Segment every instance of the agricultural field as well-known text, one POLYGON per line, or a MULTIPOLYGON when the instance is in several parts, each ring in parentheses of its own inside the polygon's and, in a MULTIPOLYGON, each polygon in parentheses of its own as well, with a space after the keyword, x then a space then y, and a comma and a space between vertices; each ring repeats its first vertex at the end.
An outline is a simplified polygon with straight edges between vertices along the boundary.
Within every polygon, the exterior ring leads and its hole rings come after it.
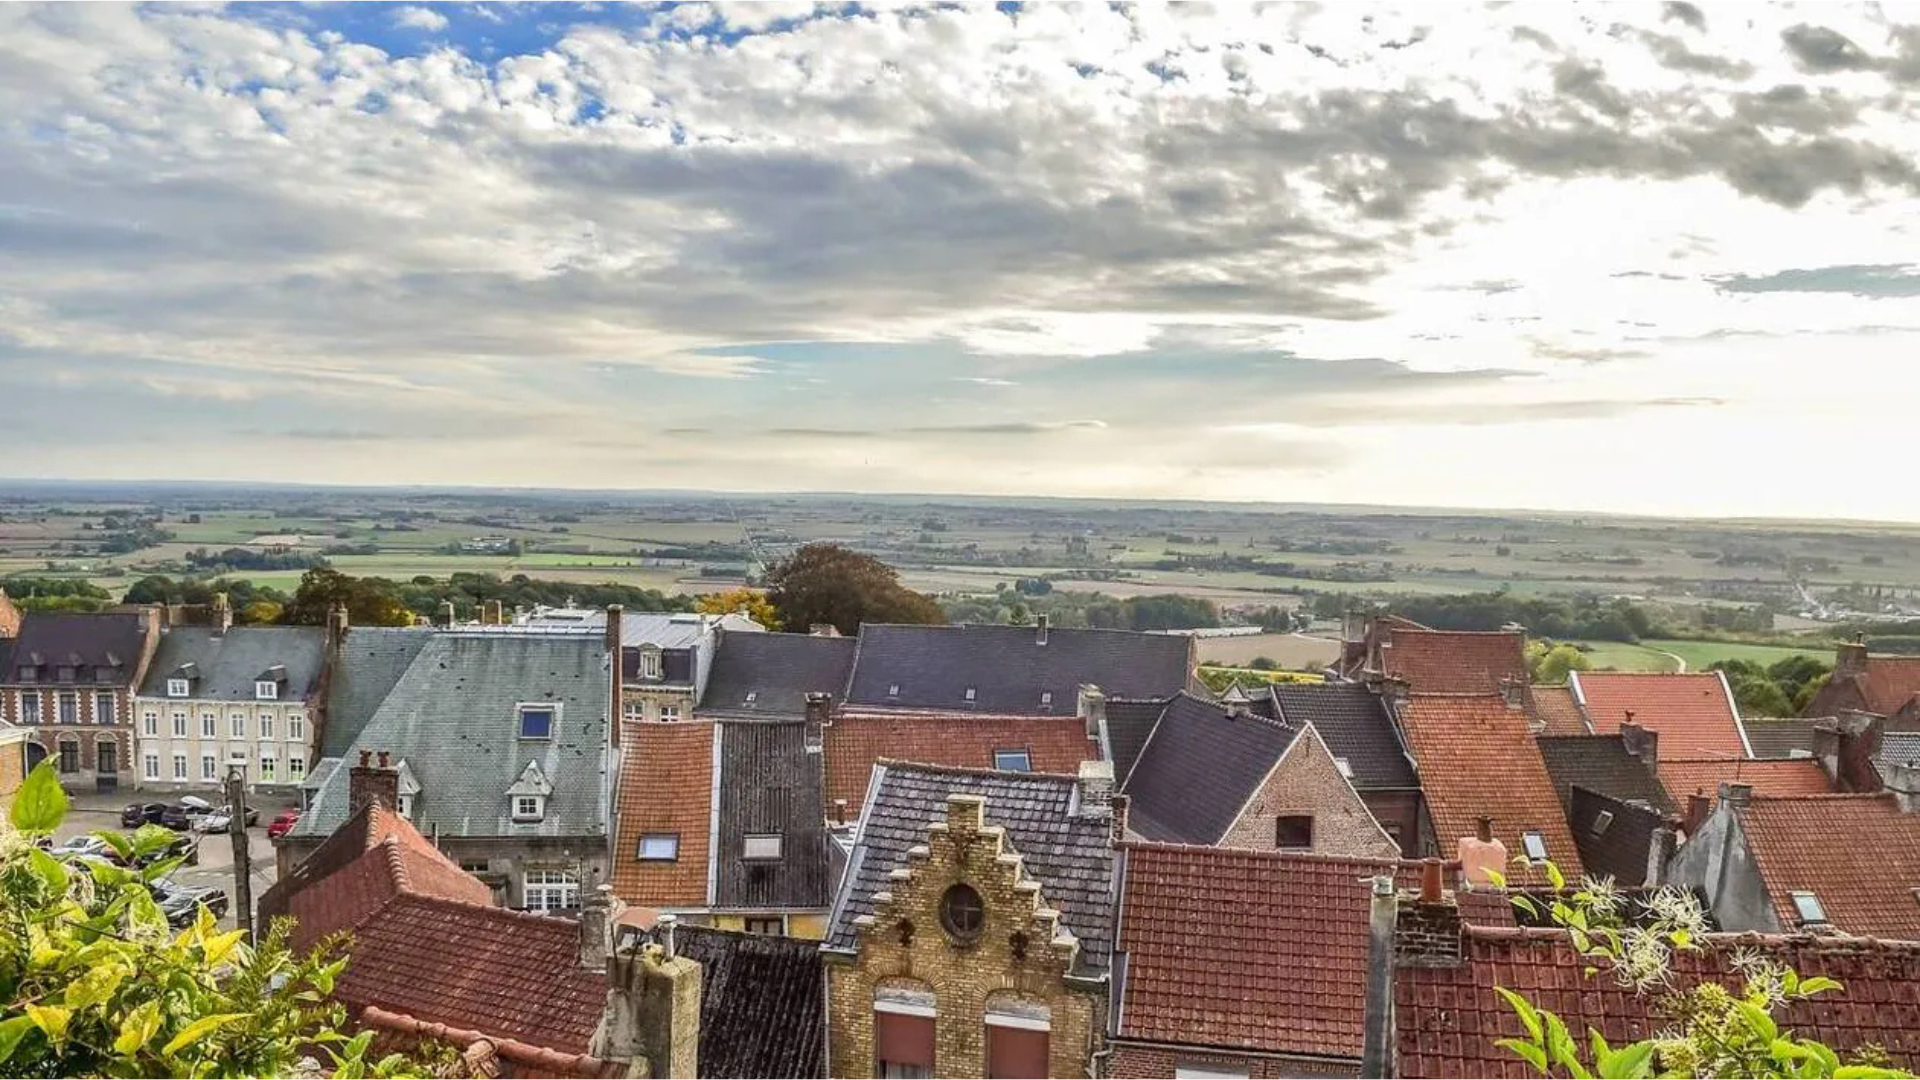
POLYGON ((1611 669, 1627 671, 1700 671, 1717 661, 1736 659, 1750 661, 1765 666, 1796 655, 1809 656, 1829 664, 1834 660, 1832 648, 1797 649, 1788 647, 1727 642, 1653 639, 1637 644, 1602 641, 1576 641, 1597 669, 1611 669))
POLYGON ((1202 637, 1198 639, 1198 653, 1202 663, 1233 667, 1245 667, 1258 658, 1264 657, 1272 660, 1283 670, 1318 670, 1332 663, 1339 656, 1340 644, 1336 638, 1274 633, 1234 637, 1202 637))

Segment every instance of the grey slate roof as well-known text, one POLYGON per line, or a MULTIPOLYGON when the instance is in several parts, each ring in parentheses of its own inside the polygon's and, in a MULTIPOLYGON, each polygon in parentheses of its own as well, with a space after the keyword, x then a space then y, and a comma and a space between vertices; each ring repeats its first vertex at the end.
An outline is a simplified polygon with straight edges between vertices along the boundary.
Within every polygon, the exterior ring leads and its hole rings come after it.
POLYGON ((1901 764, 1920 763, 1920 732, 1883 732, 1881 750, 1876 760, 1888 761, 1901 764))
POLYGON ((25 612, 10 660, 11 668, 0 672, 0 682, 21 685, 20 669, 37 664, 36 682, 41 685, 61 685, 57 677, 60 667, 74 667, 73 679, 65 685, 86 686, 132 686, 144 657, 146 644, 143 615, 133 613, 25 612))
POLYGON ((298 701, 307 699, 319 682, 324 660, 325 630, 316 627, 236 626, 215 637, 210 627, 191 626, 174 628, 163 635, 139 693, 149 697, 166 697, 166 683, 183 664, 193 663, 196 676, 188 696, 197 699, 255 701, 255 681, 276 665, 284 665, 286 682, 279 689, 279 700, 298 701))
POLYGON ((1379 696, 1360 684, 1342 683, 1309 684, 1277 683, 1271 687, 1271 698, 1278 717, 1294 725, 1312 724, 1335 757, 1346 760, 1352 771, 1351 783, 1358 792, 1418 789, 1419 781, 1394 724, 1379 696))
MULTIPOLYGON (((453 633, 430 635, 353 744, 337 756, 353 760, 360 749, 389 752, 396 763, 403 762, 422 787, 413 807, 412 822, 423 834, 449 836, 602 836, 607 831, 607 750, 611 687, 608 652, 599 637, 453 633), (542 822, 521 824, 510 821, 506 790, 518 781, 532 760, 554 785, 542 822), (557 703, 551 739, 523 740, 518 737, 518 703, 557 703)), ((293 833, 300 836, 329 835, 346 817, 350 769, 336 769, 319 789, 293 833)))
POLYGON ((641 674, 641 647, 626 645, 623 649, 623 678, 626 684, 635 687, 690 687, 694 680, 694 656, 691 648, 664 648, 660 650, 661 676, 655 679, 644 678, 641 674))
MULTIPOLYGON (((622 644, 629 647, 649 642, 662 648, 691 648, 701 635, 701 618, 697 613, 623 611, 621 625, 622 644)), ((606 610, 591 608, 542 608, 530 614, 524 625, 535 628, 560 628, 603 629, 606 624, 606 610)), ((763 630, 758 623, 736 612, 721 616, 707 616, 707 628, 719 626, 730 632, 752 633, 763 630)), ((480 629, 492 631, 498 628, 485 627, 480 629)), ((510 633, 515 627, 503 628, 510 633)))
POLYGON ((1577 785, 1572 788, 1568 814, 1568 823, 1586 873, 1593 876, 1610 876, 1619 886, 1633 888, 1644 886, 1652 836, 1661 823, 1661 815, 1654 811, 1594 792, 1577 785), (1609 815, 1604 828, 1599 828, 1604 813, 1609 815))
POLYGON ((839 698, 845 691, 857 644, 854 638, 782 633, 725 633, 721 636, 700 707, 702 713, 803 716, 806 693, 825 692, 839 698))
POLYGON ((955 769, 882 762, 878 767, 853 851, 830 918, 826 947, 850 951, 856 945, 853 919, 873 911, 873 894, 885 890, 891 870, 904 865, 907 848, 926 842, 929 825, 946 820, 949 794, 974 794, 985 798, 985 822, 1005 828, 1007 845, 1022 855, 1026 872, 1039 884, 1042 898, 1061 913, 1060 923, 1081 941, 1077 971, 1105 971, 1111 953, 1113 856, 1110 819, 1080 815, 1074 777, 955 769))
POLYGON ((721 722, 716 735, 721 764, 716 904, 723 908, 824 908, 829 900, 823 802, 822 754, 806 751, 804 722, 754 720, 721 722), (750 834, 780 834, 782 839, 779 861, 744 861, 744 838, 750 834))
POLYGON ((1545 765, 1563 807, 1569 804, 1570 790, 1575 785, 1621 801, 1642 803, 1663 814, 1674 811, 1670 797, 1653 769, 1640 759, 1628 753, 1622 738, 1617 735, 1542 736, 1536 739, 1545 765))
POLYGON ((1781 759, 1809 756, 1812 746, 1814 718, 1741 718, 1754 757, 1764 759, 1781 759))
POLYGON ((1109 747, 1113 762, 1116 782, 1124 782, 1171 697, 1138 699, 1108 698, 1105 705, 1109 747))
POLYGON ((702 965, 698 1074, 701 1078, 817 1077, 826 1075, 824 977, 821 954, 816 942, 683 925, 674 931, 676 951, 702 965))
POLYGON ((355 627, 347 630, 328 688, 328 702, 320 752, 321 757, 344 757, 373 715, 434 633, 430 629, 355 627))
POLYGON ((1275 764, 1304 729, 1247 712, 1234 717, 1225 706, 1182 693, 1168 704, 1122 788, 1129 797, 1128 826, 1149 841, 1210 845, 1218 843, 1275 764))
POLYGON ((1042 645, 1034 627, 990 625, 939 626, 863 624, 845 700, 861 706, 976 711, 1009 715, 1072 714, 1080 685, 1092 683, 1111 697, 1162 697, 1188 688, 1192 639, 1186 636, 1097 629, 1052 629, 1042 645), (970 703, 964 694, 971 686, 977 695, 970 703), (1051 693, 1050 707, 1042 705, 1042 693, 1051 693))

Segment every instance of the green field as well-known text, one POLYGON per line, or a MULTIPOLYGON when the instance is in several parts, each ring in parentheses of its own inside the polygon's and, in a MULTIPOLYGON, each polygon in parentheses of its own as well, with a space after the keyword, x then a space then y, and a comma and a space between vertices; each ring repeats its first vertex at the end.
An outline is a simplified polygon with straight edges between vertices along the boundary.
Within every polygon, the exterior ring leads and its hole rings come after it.
POLYGON ((1581 641, 1572 643, 1580 647, 1596 669, 1630 671, 1675 671, 1679 667, 1673 658, 1646 646, 1610 641, 1581 641))
POLYGON ((1768 665, 1792 656, 1805 655, 1831 664, 1833 657, 1831 650, 1807 649, 1737 643, 1684 640, 1649 640, 1639 644, 1602 641, 1586 641, 1573 643, 1582 647, 1596 669, 1610 669, 1626 671, 1674 671, 1680 669, 1674 657, 1684 661, 1687 671, 1703 670, 1715 661, 1737 659, 1768 665))

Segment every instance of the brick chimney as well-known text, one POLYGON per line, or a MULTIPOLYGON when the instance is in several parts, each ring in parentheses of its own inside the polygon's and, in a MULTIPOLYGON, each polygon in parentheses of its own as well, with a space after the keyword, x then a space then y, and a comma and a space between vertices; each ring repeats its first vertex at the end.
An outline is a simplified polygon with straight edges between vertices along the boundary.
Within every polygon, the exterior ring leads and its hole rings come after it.
POLYGON ((609 655, 611 704, 608 720, 610 745, 616 748, 620 746, 622 718, 625 712, 623 699, 624 685, 623 605, 611 604, 606 608, 605 646, 609 655))
POLYGON ((1866 673, 1868 663, 1868 652, 1863 635, 1857 634, 1852 642, 1840 644, 1837 648, 1835 669, 1831 677, 1837 679, 1866 673))
POLYGON ((1111 825, 1110 842, 1116 846, 1126 840, 1128 826, 1130 799, 1126 794, 1114 794, 1110 801, 1111 825))
POLYGON ((1688 796, 1685 816, 1683 820, 1683 830, 1689 838, 1697 833, 1711 812, 1712 800, 1703 794, 1695 793, 1688 796))
POLYGON ((213 636, 220 637, 232 626, 233 616, 230 599, 227 593, 223 591, 212 594, 211 623, 213 636))
POLYGON ((1438 899, 1427 900, 1424 888, 1420 894, 1403 894, 1399 897, 1393 933, 1393 947, 1396 967, 1449 967, 1459 965, 1463 959, 1463 923, 1455 897, 1442 891, 1438 899))
POLYGON ((1629 710, 1626 715, 1626 719, 1619 728, 1624 750, 1649 767, 1657 766, 1658 733, 1642 726, 1633 720, 1633 711, 1629 710))
POLYGON ((607 967, 611 950, 612 886, 603 882, 594 888, 584 902, 581 910, 579 931, 580 963, 583 969, 590 971, 604 971, 607 967))
POLYGON ((1510 710, 1519 710, 1525 708, 1525 683, 1510 677, 1503 677, 1500 681, 1500 689, 1505 706, 1510 710))
POLYGON ((822 692, 810 692, 805 695, 804 713, 805 719, 805 747, 807 753, 818 753, 822 750, 824 738, 824 728, 831 723, 832 695, 822 692))
POLYGON ((361 750, 358 763, 351 768, 349 776, 349 796, 348 817, 356 815, 376 801, 391 811, 398 808, 398 773, 390 764, 388 751, 380 751, 376 757, 371 751, 361 750))
MULTIPOLYGON (((600 1059, 632 1063, 624 1073, 627 1077, 677 1078, 698 1076, 698 1047, 702 970, 696 961, 674 955, 671 946, 647 943, 614 954, 609 963, 609 991, 604 1013, 589 1052, 600 1059)), ((662 932, 671 941, 671 929, 662 932)), ((663 925, 671 917, 661 916, 663 925)))
POLYGON ((1036 644, 1042 646, 1047 645, 1049 630, 1049 615, 1042 613, 1035 616, 1036 644))
POLYGON ((1848 712, 1833 718, 1817 721, 1814 726, 1811 752, 1838 791, 1852 793, 1871 793, 1882 789, 1881 776, 1874 763, 1882 746, 1883 718, 1867 713, 1848 712))
POLYGON ((1359 1075, 1363 1077, 1390 1077, 1395 1075, 1394 1063, 1396 1038, 1393 996, 1397 902, 1393 879, 1389 874, 1372 877, 1370 884, 1371 897, 1369 927, 1369 944, 1364 988, 1363 1053, 1359 1075))
POLYGON ((1085 818, 1105 818, 1111 815, 1114 790, 1114 772, 1112 763, 1104 760, 1086 760, 1079 764, 1077 780, 1078 816, 1085 818))

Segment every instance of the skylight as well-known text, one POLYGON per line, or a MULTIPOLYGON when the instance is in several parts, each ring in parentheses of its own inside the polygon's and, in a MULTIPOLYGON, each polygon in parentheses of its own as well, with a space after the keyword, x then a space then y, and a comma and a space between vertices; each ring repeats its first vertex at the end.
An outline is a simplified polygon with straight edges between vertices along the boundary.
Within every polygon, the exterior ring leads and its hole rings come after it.
POLYGON ((1591 828, 1593 835, 1597 836, 1604 835, 1614 820, 1614 812, 1603 810, 1598 813, 1591 828))
POLYGON ((1791 898, 1801 923, 1805 925, 1827 923, 1827 918, 1822 905, 1814 893, 1803 891, 1791 892, 1791 898))
POLYGON ((1529 861, 1536 862, 1545 862, 1549 858, 1543 834, 1536 831, 1529 831, 1522 834, 1522 844, 1524 852, 1529 861))

